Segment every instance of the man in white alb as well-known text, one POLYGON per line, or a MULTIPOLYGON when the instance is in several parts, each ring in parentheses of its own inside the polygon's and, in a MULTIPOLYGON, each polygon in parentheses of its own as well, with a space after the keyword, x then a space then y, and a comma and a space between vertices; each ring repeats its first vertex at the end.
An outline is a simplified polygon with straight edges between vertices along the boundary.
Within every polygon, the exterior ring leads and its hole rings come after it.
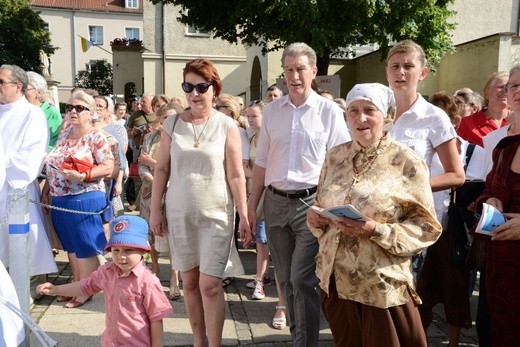
MULTIPOLYGON (((45 116, 41 109, 27 101, 24 94, 28 84, 28 78, 26 72, 18 66, 12 65, 1 65, 0 70, 0 139, 2 143, 5 155, 0 158, 6 171, 5 181, 0 188, 0 259, 7 269, 9 265, 9 237, 7 223, 7 208, 9 192, 14 189, 27 187, 30 199, 40 201, 40 191, 37 178, 41 171, 42 161, 46 154, 49 138, 49 132, 45 116)), ((45 223, 40 206, 33 203, 29 203, 30 245, 31 254, 29 262, 29 272, 31 276, 58 272, 45 227, 45 223)))

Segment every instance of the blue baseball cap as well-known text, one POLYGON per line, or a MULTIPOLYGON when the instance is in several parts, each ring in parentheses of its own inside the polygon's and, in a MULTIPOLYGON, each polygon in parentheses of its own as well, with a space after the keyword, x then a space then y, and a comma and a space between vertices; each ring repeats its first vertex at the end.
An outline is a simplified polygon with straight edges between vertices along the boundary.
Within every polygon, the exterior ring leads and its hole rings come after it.
POLYGON ((105 251, 111 251, 112 246, 121 246, 142 249, 149 252, 151 249, 148 239, 148 225, 145 219, 137 216, 130 216, 121 216, 116 218, 110 222, 110 239, 105 247, 105 251))

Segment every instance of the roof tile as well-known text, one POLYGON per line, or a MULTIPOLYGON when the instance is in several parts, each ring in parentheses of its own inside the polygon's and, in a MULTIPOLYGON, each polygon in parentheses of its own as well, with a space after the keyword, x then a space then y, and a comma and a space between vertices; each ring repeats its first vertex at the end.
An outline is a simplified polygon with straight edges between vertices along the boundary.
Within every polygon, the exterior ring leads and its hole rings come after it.
POLYGON ((31 0, 30 5, 34 7, 57 8, 61 9, 88 10, 110 12, 118 12, 141 13, 143 12, 142 6, 143 6, 142 0, 139 0, 139 8, 135 9, 125 7, 125 0, 31 0))

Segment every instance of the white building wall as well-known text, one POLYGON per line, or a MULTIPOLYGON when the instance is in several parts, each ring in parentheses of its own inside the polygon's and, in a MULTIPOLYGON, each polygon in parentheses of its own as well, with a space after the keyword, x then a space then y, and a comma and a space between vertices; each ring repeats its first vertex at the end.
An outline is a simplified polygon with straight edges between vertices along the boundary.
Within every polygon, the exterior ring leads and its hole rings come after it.
POLYGON ((453 41, 455 45, 470 41, 497 33, 511 32, 518 33, 519 6, 520 0, 457 0, 449 7, 458 13, 449 21, 458 25, 453 32, 453 41))

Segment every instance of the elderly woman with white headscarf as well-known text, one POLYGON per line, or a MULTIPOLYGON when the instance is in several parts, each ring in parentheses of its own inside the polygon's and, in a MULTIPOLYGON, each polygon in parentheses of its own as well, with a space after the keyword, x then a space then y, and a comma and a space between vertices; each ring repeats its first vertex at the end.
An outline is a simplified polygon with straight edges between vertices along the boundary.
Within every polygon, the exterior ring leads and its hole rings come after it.
POLYGON ((435 242, 441 233, 441 227, 435 215, 428 168, 413 150, 392 140, 385 130, 395 111, 395 100, 392 91, 382 84, 357 84, 348 94, 346 117, 353 141, 332 148, 327 154, 321 173, 316 196, 316 207, 321 208, 350 204, 356 208, 366 217, 366 221, 354 220, 344 217, 332 221, 310 208, 307 219, 309 226, 319 242, 319 252, 316 258, 316 273, 320 280, 322 309, 329 323, 337 346, 379 346, 383 340, 386 346, 426 346, 427 342, 417 306, 421 302, 414 289, 411 267, 411 257, 435 242))

